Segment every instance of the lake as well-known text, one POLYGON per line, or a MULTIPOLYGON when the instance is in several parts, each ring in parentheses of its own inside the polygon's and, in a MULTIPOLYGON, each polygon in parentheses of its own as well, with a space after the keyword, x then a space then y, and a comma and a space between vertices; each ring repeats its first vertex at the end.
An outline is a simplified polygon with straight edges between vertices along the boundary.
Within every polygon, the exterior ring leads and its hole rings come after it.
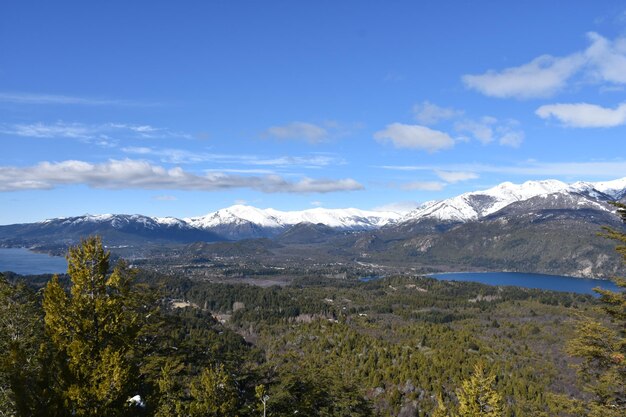
POLYGON ((27 275, 31 275, 51 273, 64 273, 67 269, 67 263, 65 257, 51 256, 46 254, 36 253, 24 248, 0 248, 0 271, 11 271, 20 274, 27 275))
POLYGON ((545 290, 573 292, 583 294, 596 294, 592 289, 598 287, 615 291, 619 288, 612 282, 605 280, 589 279, 555 275, 525 273, 509 272, 455 272, 453 273, 444 273, 430 274, 427 276, 442 280, 469 281, 492 285, 515 286, 545 290))

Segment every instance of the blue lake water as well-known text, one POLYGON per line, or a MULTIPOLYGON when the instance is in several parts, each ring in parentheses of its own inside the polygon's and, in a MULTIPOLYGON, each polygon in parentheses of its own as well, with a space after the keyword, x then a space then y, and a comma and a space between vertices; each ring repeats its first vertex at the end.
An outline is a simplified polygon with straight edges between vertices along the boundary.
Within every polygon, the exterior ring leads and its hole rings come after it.
POLYGON ((596 294, 592 289, 596 287, 615 291, 619 288, 611 281, 606 280, 588 279, 566 276, 539 274, 507 272, 457 272, 453 273, 440 273, 427 275, 434 278, 444 280, 467 281, 476 282, 491 285, 517 286, 521 287, 557 291, 564 291, 585 294, 596 294))
POLYGON ((380 279, 384 278, 384 276, 380 275, 369 275, 371 276, 367 276, 361 277, 360 276, 359 281, 364 282, 374 281, 380 279))
POLYGON ((67 269, 67 263, 65 257, 51 256, 46 254, 36 253, 23 248, 0 248, 0 271, 11 271, 20 274, 29 275, 52 273, 64 273, 67 269))

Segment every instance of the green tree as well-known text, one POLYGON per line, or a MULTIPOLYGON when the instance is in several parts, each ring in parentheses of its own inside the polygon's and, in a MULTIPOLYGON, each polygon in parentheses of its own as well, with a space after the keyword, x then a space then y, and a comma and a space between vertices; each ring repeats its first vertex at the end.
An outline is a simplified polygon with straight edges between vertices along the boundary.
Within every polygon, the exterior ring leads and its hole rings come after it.
POLYGON ((64 289, 56 276, 45 286, 43 304, 46 330, 61 359, 56 389, 61 393, 68 414, 79 416, 116 416, 130 413, 128 399, 137 393, 137 370, 136 339, 143 322, 139 297, 132 286, 134 274, 124 262, 119 262, 110 273, 110 254, 104 250, 101 240, 95 236, 82 241, 79 246, 71 248, 67 256, 70 281, 69 293, 64 289))
POLYGON ((270 395, 271 411, 270 416, 289 416, 293 415, 320 416, 328 417, 332 416, 359 417, 372 416, 370 405, 361 393, 361 389, 343 377, 336 369, 330 370, 333 366, 328 366, 324 369, 318 368, 314 369, 308 361, 312 353, 307 353, 306 357, 284 356, 287 361, 276 376, 276 385, 271 386, 270 395))
POLYGON ((161 369, 160 374, 157 380, 158 394, 158 405, 154 415, 156 417, 171 417, 184 415, 184 404, 181 398, 181 385, 179 381, 179 375, 182 371, 185 365, 174 359, 170 359, 165 363, 161 369))
POLYGON ((206 368, 190 383, 190 391, 192 399, 189 405, 189 415, 193 417, 203 417, 236 416, 237 412, 238 399, 236 387, 232 378, 226 371, 221 363, 219 366, 206 368))
POLYGON ((0 273, 0 353, 0 416, 27 415, 37 414, 45 398, 36 390, 41 384, 40 378, 42 367, 42 363, 39 349, 43 334, 40 317, 35 298, 31 292, 23 285, 14 286, 8 283, 0 273))
MULTIPOLYGON (((601 310, 608 321, 589 318, 582 318, 577 325, 576 337, 569 342, 567 349, 568 353, 582 359, 579 369, 579 374, 589 392, 593 393, 594 398, 585 405, 585 414, 592 417, 609 417, 626 415, 626 278, 614 278, 614 282, 624 290, 615 292, 598 288, 594 290, 600 294, 601 310)), ((626 234, 610 227, 605 227, 603 235, 618 242, 616 249, 626 263, 626 234)), ((622 220, 626 223, 626 204, 614 203, 622 220)))
POLYGON ((503 414, 502 397, 493 387, 496 378, 494 374, 486 374, 482 362, 475 365, 473 375, 462 383, 462 387, 458 392, 459 406, 458 413, 459 417, 501 417, 503 414))

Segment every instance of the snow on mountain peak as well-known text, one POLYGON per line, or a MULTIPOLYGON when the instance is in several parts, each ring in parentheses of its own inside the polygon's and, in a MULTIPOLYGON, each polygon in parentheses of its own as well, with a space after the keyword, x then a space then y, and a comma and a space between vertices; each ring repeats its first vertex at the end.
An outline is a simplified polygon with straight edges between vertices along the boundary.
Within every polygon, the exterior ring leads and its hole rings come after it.
POLYGON ((504 182, 487 190, 470 192, 445 200, 428 202, 406 215, 403 221, 416 220, 430 218, 442 221, 457 221, 462 222, 475 220, 493 213, 514 202, 527 200, 537 196, 567 192, 584 192, 592 196, 597 196, 598 192, 606 194, 614 198, 619 198, 624 195, 626 188, 626 178, 618 180, 595 183, 578 182, 573 184, 568 184, 561 181, 551 179, 538 181, 527 181, 521 184, 516 184, 509 182, 504 182))
POLYGON ((599 182, 593 183, 594 188, 597 190, 614 198, 619 198, 623 196, 625 192, 626 188, 626 177, 610 181, 599 182))
POLYGON ((227 224, 239 224, 245 222, 252 223, 264 227, 281 227, 280 221, 266 211, 251 206, 241 205, 234 205, 208 214, 204 216, 183 219, 193 227, 206 228, 227 224))
POLYGON ((538 195, 554 193, 568 188, 568 184, 562 182, 557 180, 543 180, 541 181, 527 181, 521 184, 515 184, 510 182, 506 182, 484 191, 478 191, 467 193, 473 195, 489 195, 497 198, 514 199, 519 200, 531 198, 538 195))
POLYGON ((351 230, 375 229, 391 223, 429 219, 444 221, 464 222, 478 219, 493 213, 515 202, 524 201, 537 196, 576 193, 583 194, 594 199, 605 200, 609 199, 618 200, 626 197, 626 177, 617 180, 598 182, 577 182, 569 184, 556 180, 527 181, 521 184, 504 182, 486 190, 469 192, 444 200, 427 202, 405 215, 389 211, 369 211, 353 208, 339 209, 315 208, 297 211, 282 211, 270 208, 262 209, 245 205, 235 205, 215 211, 203 216, 181 219, 170 217, 149 217, 141 215, 118 215, 112 214, 88 215, 46 220, 42 223, 62 222, 68 225, 76 225, 88 223, 110 222, 113 227, 122 227, 131 223, 140 223, 151 229, 159 226, 202 229, 223 228, 218 233, 228 233, 228 228, 239 227, 254 232, 255 227, 278 230, 302 223, 322 224, 336 229, 351 230))
POLYGON ((158 224, 166 226, 176 226, 181 227, 188 226, 186 222, 177 218, 173 217, 155 217, 152 219, 158 223, 158 224))
POLYGON ((376 228, 401 218, 398 214, 390 212, 382 212, 368 211, 351 208, 345 209, 334 209, 316 208, 298 211, 280 211, 272 208, 264 209, 241 205, 236 205, 199 217, 184 219, 190 224, 196 227, 207 228, 227 224, 240 224, 245 221, 262 227, 275 228, 282 228, 295 225, 299 223, 321 223, 333 228, 352 229, 363 229, 376 228))

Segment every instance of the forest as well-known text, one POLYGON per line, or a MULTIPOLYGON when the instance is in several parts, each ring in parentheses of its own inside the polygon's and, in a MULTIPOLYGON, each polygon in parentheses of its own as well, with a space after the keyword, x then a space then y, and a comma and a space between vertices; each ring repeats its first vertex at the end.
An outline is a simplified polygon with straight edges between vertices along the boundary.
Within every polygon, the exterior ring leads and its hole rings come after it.
MULTIPOLYGON (((57 277, 5 275, 0 281, 0 416, 361 416, 623 416, 626 411, 626 293, 601 291, 598 297, 577 294, 444 281, 418 276, 390 276, 365 283, 355 279, 302 276, 285 286, 259 286, 211 282, 135 268, 120 260, 113 262, 98 237, 89 237, 68 252, 68 273, 57 277)), ((603 233, 618 242, 617 251, 626 259, 626 236, 610 228, 603 233)), ((619 287, 626 287, 626 280, 615 278, 619 287)), ((620 214, 626 220, 626 207, 620 206, 620 214)))

